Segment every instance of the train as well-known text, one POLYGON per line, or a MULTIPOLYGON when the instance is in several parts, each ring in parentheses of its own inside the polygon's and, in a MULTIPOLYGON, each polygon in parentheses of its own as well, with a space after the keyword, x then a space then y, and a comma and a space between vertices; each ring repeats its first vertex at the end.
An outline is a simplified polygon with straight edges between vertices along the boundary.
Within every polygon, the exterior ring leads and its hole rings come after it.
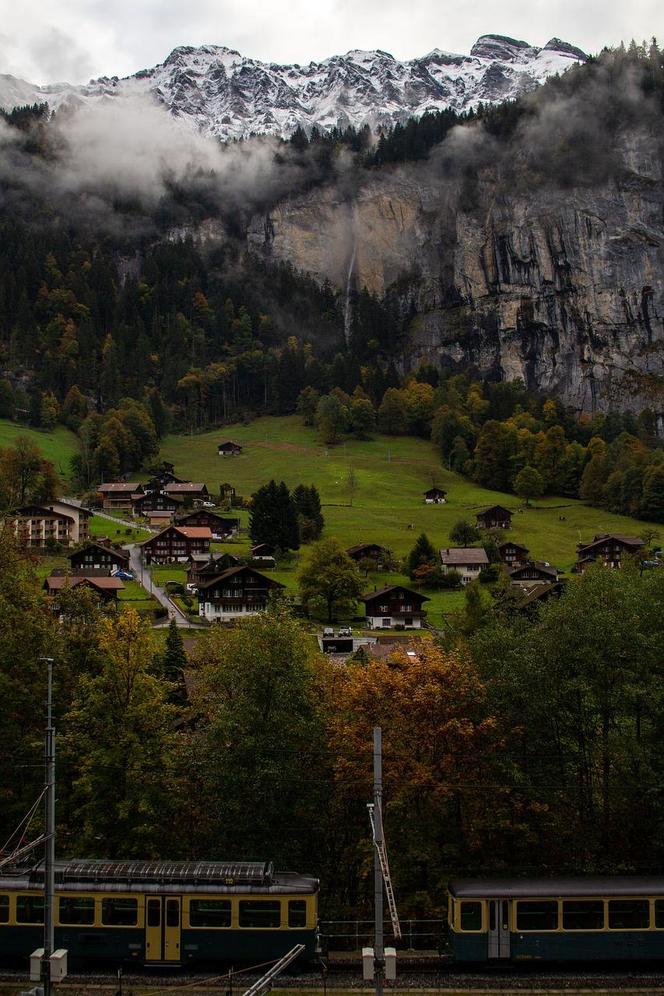
MULTIPOLYGON (((67 949, 71 965, 100 961, 146 965, 175 966, 217 962, 264 962, 281 957, 298 944, 305 946, 299 958, 312 961, 317 951, 318 900, 319 882, 315 877, 289 872, 275 872, 271 862, 195 862, 76 860, 55 862, 55 947, 67 949)), ((44 870, 42 862, 31 867, 0 873, 0 957, 26 958, 43 944, 44 900, 44 870)))
MULTIPOLYGON (((71 965, 100 961, 172 967, 215 963, 261 963, 280 958, 298 944, 304 945, 300 961, 313 962, 319 954, 318 917, 319 880, 311 875, 275 871, 272 862, 196 862, 75 860, 55 862, 55 945, 68 950, 71 965)), ((644 961, 664 959, 664 877, 611 877, 460 879, 448 883, 448 926, 452 964, 536 962, 644 961)), ((0 957, 26 958, 43 943, 44 871, 42 863, 0 874, 0 957)))
POLYGON ((642 961, 664 959, 664 877, 606 876, 608 877, 453 880, 448 887, 448 920, 453 959, 461 963, 542 961, 547 963, 627 960, 642 961))

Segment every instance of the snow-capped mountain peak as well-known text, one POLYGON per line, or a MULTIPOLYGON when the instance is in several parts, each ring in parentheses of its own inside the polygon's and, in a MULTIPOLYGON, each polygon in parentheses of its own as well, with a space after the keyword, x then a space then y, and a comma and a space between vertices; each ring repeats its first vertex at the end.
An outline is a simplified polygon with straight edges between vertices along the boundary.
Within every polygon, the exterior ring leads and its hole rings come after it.
POLYGON ((263 132, 288 137, 297 127, 327 129, 335 127, 389 125, 434 109, 452 108, 459 111, 515 97, 587 58, 581 50, 555 37, 542 48, 504 36, 489 34, 480 37, 468 55, 459 55, 436 48, 423 57, 401 62, 383 50, 356 50, 305 65, 278 65, 247 58, 231 48, 214 45, 176 47, 161 64, 126 78, 102 77, 83 86, 56 84, 39 87, 11 76, 0 75, 0 106, 6 109, 22 104, 46 101, 54 110, 68 104, 120 97, 150 96, 202 132, 226 140, 263 132))

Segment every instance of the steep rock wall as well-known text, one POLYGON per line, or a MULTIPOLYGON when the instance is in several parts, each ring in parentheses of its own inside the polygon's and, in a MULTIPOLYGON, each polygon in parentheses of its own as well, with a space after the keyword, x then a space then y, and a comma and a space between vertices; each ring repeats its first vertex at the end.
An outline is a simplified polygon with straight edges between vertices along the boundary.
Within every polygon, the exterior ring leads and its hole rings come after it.
POLYGON ((417 314, 409 327, 400 362, 405 371, 424 361, 476 367, 482 375, 508 379, 520 376, 530 388, 555 392, 577 410, 639 409, 645 405, 664 410, 664 192, 662 160, 648 135, 631 134, 619 151, 624 167, 619 177, 598 185, 561 190, 518 183, 513 190, 486 168, 474 181, 470 193, 462 180, 450 180, 435 162, 362 175, 350 194, 332 186, 279 204, 269 215, 253 218, 248 236, 252 250, 289 263, 321 280, 328 279, 344 294, 349 280, 379 296, 394 295, 417 314))

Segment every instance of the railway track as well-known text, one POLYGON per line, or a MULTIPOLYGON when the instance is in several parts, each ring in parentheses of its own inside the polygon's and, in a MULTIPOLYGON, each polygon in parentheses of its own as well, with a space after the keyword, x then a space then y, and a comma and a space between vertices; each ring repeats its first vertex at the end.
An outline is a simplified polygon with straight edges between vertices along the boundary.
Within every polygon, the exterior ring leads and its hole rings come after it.
MULTIPOLYGON (((387 993, 391 988, 401 994, 422 993, 461 994, 465 996, 493 996, 497 993, 542 996, 570 996, 616 994, 623 996, 664 996, 664 965, 608 968, 604 966, 585 969, 579 966, 564 970, 548 967, 496 966, 479 970, 431 962, 428 966, 413 965, 406 961, 400 966, 398 982, 384 985, 387 993)), ((228 973, 177 971, 159 975, 154 969, 133 969, 119 981, 115 971, 101 972, 97 969, 70 975, 67 981, 58 985, 58 991, 73 996, 141 996, 176 993, 204 996, 240 996, 259 976, 255 973, 233 973, 230 988, 228 973)), ((278 996, 301 991, 313 996, 374 993, 373 987, 362 980, 359 963, 351 968, 347 963, 342 966, 337 965, 324 975, 318 970, 283 976, 271 992, 278 996)), ((27 981, 25 971, 17 968, 0 970, 0 996, 14 996, 34 985, 27 981)))

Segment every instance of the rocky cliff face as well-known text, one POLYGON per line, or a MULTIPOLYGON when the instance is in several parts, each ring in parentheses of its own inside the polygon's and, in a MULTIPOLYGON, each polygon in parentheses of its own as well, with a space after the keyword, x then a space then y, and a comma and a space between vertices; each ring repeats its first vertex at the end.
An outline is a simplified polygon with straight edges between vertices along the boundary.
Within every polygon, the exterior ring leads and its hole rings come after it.
POLYGON ((364 287, 379 296, 395 295, 405 311, 414 310, 400 360, 403 370, 414 369, 421 361, 475 367, 481 375, 508 379, 521 377, 530 388, 554 392, 577 410, 639 409, 648 406, 664 411, 664 194, 662 162, 647 135, 631 133, 620 150, 623 166, 619 179, 588 187, 510 190, 490 168, 482 170, 470 200, 461 183, 443 180, 434 162, 361 176, 353 194, 343 196, 333 187, 282 203, 268 215, 254 218, 248 235, 252 249, 334 283, 344 298, 349 287, 364 287))

